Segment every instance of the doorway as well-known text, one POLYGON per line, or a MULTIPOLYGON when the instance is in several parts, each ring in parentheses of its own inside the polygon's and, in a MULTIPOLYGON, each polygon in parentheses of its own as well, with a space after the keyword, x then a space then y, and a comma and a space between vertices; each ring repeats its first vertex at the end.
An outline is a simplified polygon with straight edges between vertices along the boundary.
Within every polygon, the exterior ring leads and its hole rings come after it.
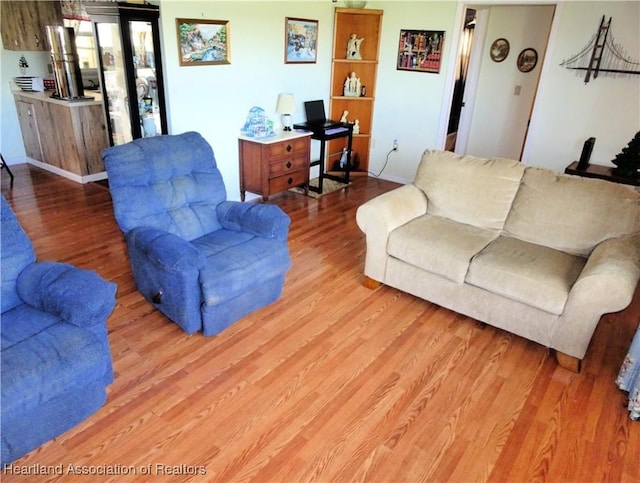
POLYGON ((454 82, 445 148, 460 154, 469 154, 481 157, 502 157, 520 160, 522 154, 531 115, 533 111, 539 79, 551 29, 556 5, 484 5, 476 8, 465 8, 458 58, 458 68, 454 82), (507 40, 508 53, 496 59, 490 56, 491 45, 498 39, 507 40), (532 48, 536 52, 537 58, 534 68, 522 69, 522 51, 530 52, 532 48), (463 77, 460 71, 467 65, 463 77))
POLYGON ((465 18, 461 35, 459 46, 453 91, 452 102, 449 117, 445 146, 445 150, 450 151, 455 151, 456 143, 461 112, 464 105, 464 92, 467 79, 471 49, 473 42, 475 27, 477 22, 475 9, 467 8, 465 12, 465 18))

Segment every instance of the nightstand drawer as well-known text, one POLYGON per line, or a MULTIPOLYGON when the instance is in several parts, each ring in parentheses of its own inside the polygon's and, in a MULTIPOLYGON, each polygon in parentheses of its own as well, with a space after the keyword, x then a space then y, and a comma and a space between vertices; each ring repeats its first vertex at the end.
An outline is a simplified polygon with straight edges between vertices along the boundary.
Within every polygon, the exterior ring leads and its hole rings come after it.
POLYGON ((289 172, 305 168, 308 164, 308 158, 305 154, 294 157, 291 156, 270 161, 269 168, 270 177, 283 175, 289 172))
POLYGON ((275 177, 269 180, 269 192, 274 193, 284 191, 292 187, 299 186, 307 182, 307 177, 308 173, 303 170, 298 170, 300 171, 295 171, 282 176, 275 177))
POLYGON ((298 138, 296 139, 291 139, 284 142, 275 143, 267 145, 266 149, 269 159, 280 156, 302 154, 306 152, 308 144, 308 138, 298 138))

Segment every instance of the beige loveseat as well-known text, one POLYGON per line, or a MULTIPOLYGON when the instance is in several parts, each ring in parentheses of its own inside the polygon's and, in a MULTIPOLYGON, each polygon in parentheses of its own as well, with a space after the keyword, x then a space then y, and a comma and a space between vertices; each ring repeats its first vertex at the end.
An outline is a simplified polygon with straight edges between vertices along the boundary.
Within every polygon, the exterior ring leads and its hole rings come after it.
POLYGON ((423 154, 414 182, 379 196, 362 205, 357 212, 357 223, 366 236, 365 283, 371 287, 383 283, 554 349, 560 365, 577 372, 602 314, 623 310, 630 302, 640 276, 640 194, 630 188, 605 181, 564 175, 505 159, 486 159, 428 150, 423 154))

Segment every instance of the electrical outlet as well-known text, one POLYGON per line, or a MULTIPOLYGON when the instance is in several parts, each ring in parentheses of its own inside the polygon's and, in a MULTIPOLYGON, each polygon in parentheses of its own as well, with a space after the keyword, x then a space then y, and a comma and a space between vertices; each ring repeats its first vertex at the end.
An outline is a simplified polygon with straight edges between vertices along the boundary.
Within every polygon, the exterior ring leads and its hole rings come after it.
POLYGON ((393 151, 398 151, 399 147, 399 143, 397 139, 394 139, 393 144, 393 151))

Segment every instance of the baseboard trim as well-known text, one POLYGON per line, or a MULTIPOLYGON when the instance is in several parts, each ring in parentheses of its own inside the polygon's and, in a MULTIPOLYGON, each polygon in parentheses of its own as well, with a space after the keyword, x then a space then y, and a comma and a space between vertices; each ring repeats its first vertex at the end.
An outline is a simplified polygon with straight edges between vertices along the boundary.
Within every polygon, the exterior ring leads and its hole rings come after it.
POLYGON ((98 173, 82 176, 37 160, 27 157, 26 162, 44 170, 48 171, 66 178, 78 183, 84 184, 105 179, 108 177, 106 171, 98 173))

